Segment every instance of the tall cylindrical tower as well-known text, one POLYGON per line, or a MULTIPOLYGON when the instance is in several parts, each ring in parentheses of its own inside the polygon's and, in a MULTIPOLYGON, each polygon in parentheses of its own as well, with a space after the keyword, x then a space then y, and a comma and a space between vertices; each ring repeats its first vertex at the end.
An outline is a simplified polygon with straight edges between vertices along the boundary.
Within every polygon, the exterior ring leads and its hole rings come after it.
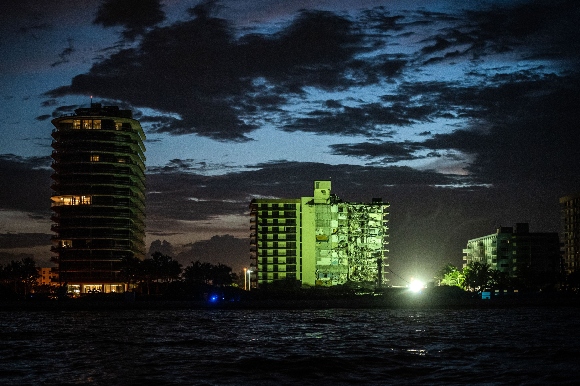
POLYGON ((59 266, 60 283, 66 283, 82 293, 94 290, 106 292, 119 292, 124 290, 124 280, 119 276, 124 259, 144 258, 145 252, 144 238, 145 234, 145 135, 138 121, 133 119, 131 110, 121 110, 117 107, 92 104, 90 108, 78 108, 74 114, 56 118, 52 122, 56 129, 52 132, 53 186, 52 205, 54 234, 52 251, 56 254, 53 259, 59 266))

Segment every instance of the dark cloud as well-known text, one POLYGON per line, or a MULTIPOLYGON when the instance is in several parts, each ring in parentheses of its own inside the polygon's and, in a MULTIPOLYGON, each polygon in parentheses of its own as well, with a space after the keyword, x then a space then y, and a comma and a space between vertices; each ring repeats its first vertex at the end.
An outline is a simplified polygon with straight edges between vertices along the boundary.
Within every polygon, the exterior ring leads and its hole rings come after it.
POLYGON ((12 155, 0 155, 0 173, 5 183, 2 189, 0 189, 0 209, 9 210, 18 210, 46 215, 50 212, 50 196, 51 174, 49 157, 38 157, 24 158, 12 155))
MULTIPOLYGON (((0 252, 0 265, 5 265, 10 264, 11 261, 20 261, 26 258, 31 258, 35 259, 33 254, 23 253, 0 252)), ((39 260, 35 260, 37 263, 37 267, 38 266, 42 265, 38 263, 40 262, 39 260)))
POLYGON ((165 15, 163 11, 159 0, 106 0, 101 3, 93 23, 108 27, 120 26, 124 27, 123 36, 128 39, 135 39, 138 35, 142 35, 148 28, 160 23, 165 19, 165 15))
POLYGON ((299 131, 312 132, 318 134, 364 135, 371 134, 382 134, 385 130, 384 126, 388 126, 395 125, 400 126, 410 124, 412 120, 407 115, 416 115, 416 112, 411 112, 412 108, 407 109, 409 114, 398 114, 397 108, 389 108, 377 103, 362 105, 358 107, 351 107, 345 106, 340 111, 336 112, 325 110, 317 110, 312 112, 305 118, 294 118, 280 129, 290 132, 299 131))
POLYGON ((384 141, 386 142, 374 143, 340 144, 330 145, 333 154, 360 157, 364 158, 387 157, 389 162, 394 162, 417 159, 418 157, 412 154, 417 150, 421 148, 417 145, 412 143, 405 143, 390 141, 384 141))
POLYGON ((240 172, 217 176, 204 176, 186 171, 188 167, 182 168, 173 168, 179 162, 173 161, 170 168, 147 174, 147 185, 150 192, 147 198, 148 211, 174 219, 185 220, 201 220, 228 214, 242 215, 247 212, 250 199, 257 197, 293 197, 308 196, 312 194, 311 189, 314 180, 331 178, 355 201, 369 201, 372 197, 369 191, 373 187, 382 191, 385 186, 393 184, 412 185, 443 185, 455 183, 455 177, 442 175, 434 172, 413 170, 407 167, 380 167, 345 165, 331 165, 316 163, 286 162, 281 161, 251 166, 252 171, 240 172), (360 186, 368 186, 368 189, 360 190, 360 186))
POLYGON ((0 232, 0 245, 4 248, 8 249, 15 248, 21 248, 28 247, 49 245, 51 238, 51 234, 39 233, 7 233, 1 234, 0 232))
POLYGON ((175 258, 185 267, 196 261, 207 262, 216 265, 219 263, 224 264, 232 268, 234 273, 238 273, 243 270, 243 267, 249 267, 250 262, 249 253, 249 239, 246 238, 242 239, 227 234, 225 235, 217 235, 208 240, 198 241, 184 246, 186 250, 178 254, 175 258))
POLYGON ((356 44, 362 38, 351 30, 351 21, 329 13, 304 11, 289 26, 273 36, 255 34, 236 40, 227 21, 207 15, 166 27, 158 27, 145 34, 140 44, 135 48, 121 50, 93 66, 89 73, 74 77, 71 85, 52 90, 48 95, 56 97, 72 94, 92 94, 108 98, 127 101, 134 105, 152 107, 161 111, 178 113, 181 118, 159 123, 154 130, 176 134, 197 133, 220 140, 248 140, 246 134, 258 127, 245 121, 244 116, 256 111, 256 105, 269 110, 286 101, 283 93, 300 94, 305 85, 329 88, 344 87, 345 73, 355 53, 362 51, 356 44), (270 88, 266 92, 251 80, 262 77, 275 85, 275 94, 270 88))
POLYGON ((577 21, 580 17, 580 7, 577 2, 566 0, 554 1, 538 0, 524 2, 512 5, 495 5, 487 9, 466 11, 463 18, 457 20, 453 27, 447 29, 431 39, 431 45, 425 47, 421 50, 425 54, 443 53, 443 56, 431 58, 428 62, 432 62, 448 58, 454 58, 460 55, 467 55, 476 60, 484 56, 500 53, 514 52, 524 60, 532 58, 557 59, 578 59, 580 43, 578 37, 577 21))

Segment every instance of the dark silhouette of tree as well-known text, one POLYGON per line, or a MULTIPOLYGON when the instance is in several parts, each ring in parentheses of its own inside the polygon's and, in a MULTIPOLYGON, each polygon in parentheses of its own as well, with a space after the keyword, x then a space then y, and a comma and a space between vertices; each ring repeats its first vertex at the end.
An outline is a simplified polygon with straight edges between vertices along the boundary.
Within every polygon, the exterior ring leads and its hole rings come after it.
POLYGON ((142 268, 141 264, 142 262, 139 258, 132 256, 123 258, 122 265, 120 272, 120 276, 123 281, 128 284, 129 287, 137 285, 143 281, 142 268))
POLYGON ((170 282, 179 279, 182 272, 182 268, 181 264, 170 257, 159 252, 155 252, 152 256, 153 268, 156 273, 156 280, 162 282, 170 282))
POLYGON ((498 270, 490 269, 489 273, 490 277, 489 286, 492 287, 504 289, 512 289, 514 286, 514 281, 507 272, 503 272, 498 270))
POLYGON ((15 293, 21 294, 26 296, 30 293, 37 280, 40 275, 36 266, 36 262, 33 258, 27 257, 18 261, 12 260, 9 264, 2 268, 2 281, 12 287, 15 293))
POLYGON ((465 267, 463 271, 464 275, 464 288, 469 290, 478 291, 490 286, 491 282, 491 270, 489 265, 485 263, 475 262, 471 262, 465 267))
POLYGON ((151 294, 151 288, 154 283, 155 285, 156 292, 159 292, 159 283, 168 283, 179 279, 182 272, 182 268, 181 264, 170 257, 159 252, 155 252, 151 257, 140 262, 139 276, 146 285, 148 295, 151 294))
POLYGON ((232 273, 232 268, 223 264, 219 263, 216 265, 211 268, 212 284, 216 286, 228 286, 232 284, 236 275, 232 273))
POLYGON ((187 282, 194 284, 210 284, 212 279, 212 264, 206 262, 202 262, 198 261, 192 262, 190 266, 185 267, 183 277, 187 282))
POLYGON ((183 275, 184 280, 189 283, 199 285, 201 284, 217 286, 218 287, 231 286, 237 278, 236 274, 232 272, 232 268, 226 265, 219 263, 215 265, 205 262, 196 261, 192 262, 190 266, 185 267, 183 275))

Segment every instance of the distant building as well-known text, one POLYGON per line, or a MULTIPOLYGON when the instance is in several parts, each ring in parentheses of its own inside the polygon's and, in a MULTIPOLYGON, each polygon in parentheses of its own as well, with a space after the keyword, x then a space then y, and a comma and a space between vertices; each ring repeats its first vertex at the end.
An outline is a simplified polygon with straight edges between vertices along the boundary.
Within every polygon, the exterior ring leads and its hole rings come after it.
POLYGON ((52 286, 58 285, 58 269, 55 267, 41 267, 37 268, 39 275, 37 282, 38 285, 54 285, 52 286))
POLYGON ((580 271, 580 192, 579 194, 562 197, 559 201, 560 203, 563 227, 563 241, 563 268, 567 274, 580 271))
POLYGON ((560 245, 558 233, 529 233, 529 223, 519 223, 514 227, 499 227, 495 233, 469 240, 463 252, 464 267, 473 262, 487 263, 492 269, 507 273, 513 278, 542 280, 553 277, 559 272, 560 264, 560 245))
POLYGON ((53 183, 52 208, 53 232, 53 261, 58 264, 59 281, 67 283, 70 290, 79 293, 95 291, 108 292, 121 292, 125 290, 124 281, 120 275, 123 258, 144 258, 145 252, 144 238, 145 232, 145 135, 138 121, 133 120, 131 110, 121 110, 117 107, 92 104, 90 108, 79 108, 72 114, 51 120, 56 129, 52 133, 53 183))
POLYGON ((304 286, 333 286, 349 283, 363 283, 379 286, 385 281, 385 275, 388 232, 387 219, 389 204, 374 198, 371 203, 352 203, 343 201, 331 192, 331 181, 315 181, 313 196, 287 199, 253 199, 250 205, 251 215, 251 257, 253 261, 251 271, 251 281, 253 286, 259 286, 279 280, 297 280, 304 286))

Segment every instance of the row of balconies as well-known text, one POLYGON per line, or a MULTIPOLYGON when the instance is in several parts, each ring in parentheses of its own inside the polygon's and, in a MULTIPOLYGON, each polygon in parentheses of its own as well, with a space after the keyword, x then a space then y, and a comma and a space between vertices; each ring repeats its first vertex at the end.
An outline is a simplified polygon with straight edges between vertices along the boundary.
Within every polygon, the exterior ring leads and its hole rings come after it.
POLYGON ((272 256, 287 257, 296 257, 298 256, 297 251, 296 249, 268 249, 264 248, 264 249, 260 248, 260 249, 252 251, 251 249, 251 252, 255 252, 256 253, 256 257, 268 257, 272 256))
POLYGON ((128 138, 136 142, 140 141, 142 142, 144 138, 139 131, 131 130, 115 130, 117 129, 109 130, 105 129, 91 130, 82 130, 75 129, 71 130, 52 130, 51 135, 56 141, 65 141, 68 139, 83 139, 87 138, 99 140, 118 141, 124 141, 128 138))
POLYGON ((76 219, 84 222, 102 218, 110 220, 119 220, 128 219, 136 222, 137 223, 145 223, 145 217, 144 208, 135 208, 131 211, 122 206, 117 208, 113 207, 101 207, 89 208, 85 208, 88 206, 66 207, 60 207, 56 206, 51 208, 53 212, 51 219, 54 222, 59 224, 63 221, 76 219))
POLYGON ((296 225, 297 221, 296 222, 296 218, 269 218, 267 219, 260 219, 258 220, 258 224, 264 226, 273 226, 282 225, 286 226, 291 225, 296 225))
POLYGON ((101 165, 106 166, 111 169, 126 168, 130 168, 134 169, 136 174, 144 172, 145 168, 143 160, 137 154, 131 153, 115 153, 105 150, 91 150, 93 149, 84 152, 76 150, 70 150, 66 152, 56 151, 52 151, 51 157, 54 161, 51 167, 56 168, 60 166, 63 168, 68 165, 88 165, 94 167, 101 165))
POLYGON ((95 225, 94 221, 86 221, 83 223, 75 220, 75 225, 51 224, 51 230, 61 236, 64 234, 73 234, 78 235, 77 231, 83 229, 88 229, 92 232, 98 232, 103 229, 109 230, 115 234, 121 231, 131 232, 133 234, 144 234, 145 224, 117 224, 102 222, 102 221, 95 225))
POLYGON ((259 272, 263 273, 270 272, 296 272, 296 265, 263 265, 258 267, 259 271, 259 272))
POLYGON ((121 156, 131 157, 132 156, 140 158, 143 162, 146 159, 145 154, 145 149, 140 146, 128 144, 125 146, 120 146, 114 143, 99 144, 90 142, 85 144, 87 146, 81 146, 77 143, 61 143, 55 142, 52 147, 56 151, 62 154, 87 153, 109 152, 121 156))
POLYGON ((102 153, 95 155, 81 154, 78 158, 83 158, 81 159, 68 158, 64 159, 54 151, 52 157, 54 161, 50 164, 52 169, 61 173, 66 173, 66 169, 70 167, 69 175, 75 173, 77 170, 76 166, 81 165, 85 165, 93 170, 98 166, 105 168, 102 173, 117 174, 124 174, 140 176, 145 174, 145 166, 141 159, 135 156, 135 157, 112 155, 106 158, 102 158, 102 153), (131 171, 125 171, 122 169, 128 169, 131 171))
MULTIPOLYGON (((91 204, 96 205, 111 205, 115 206, 124 205, 134 205, 145 202, 145 196, 143 191, 133 186, 119 187, 105 184, 91 186, 86 184, 73 185, 57 184, 52 184, 53 193, 52 197, 65 196, 88 196, 92 197, 91 204)), ((53 206, 59 206, 57 202, 53 206)))
POLYGON ((258 218, 295 218, 296 216, 296 212, 295 210, 293 211, 258 211, 258 218))
POLYGON ((120 172, 122 173, 54 173, 52 176, 53 186, 66 185, 79 185, 84 184, 90 186, 108 186, 135 187, 141 191, 145 191, 145 176, 136 175, 131 173, 120 172))
POLYGON ((145 204, 143 200, 135 199, 123 199, 107 196, 93 196, 91 204, 71 205, 63 205, 55 204, 51 206, 51 210, 58 216, 63 217, 87 217, 132 218, 139 219, 140 214, 145 219, 145 204))
POLYGON ((297 258, 296 257, 284 256, 275 256, 263 257, 263 256, 259 258, 259 262, 263 265, 274 264, 282 264, 280 265, 288 264, 295 265, 297 260, 297 258))
POLYGON ((267 249, 296 249, 297 243, 298 242, 293 241, 289 241, 283 242, 285 241, 271 242, 260 242, 262 241, 258 242, 258 248, 267 249))
POLYGON ((54 181, 51 187, 54 191, 63 190, 68 187, 69 190, 94 192, 104 188, 109 189, 113 188, 122 189, 126 189, 134 193, 133 194, 144 196, 145 188, 144 182, 140 181, 134 181, 130 179, 99 175, 93 179, 92 176, 85 175, 81 177, 77 176, 66 176, 66 178, 53 178, 54 181), (93 185, 90 181, 94 181, 93 185))
POLYGON ((55 172, 52 178, 61 176, 104 175, 116 175, 132 177, 140 181, 144 181, 145 174, 143 170, 132 164, 121 162, 108 163, 102 162, 92 162, 88 160, 81 162, 53 162, 51 166, 55 172))
POLYGON ((89 150, 101 148, 106 149, 115 146, 119 148, 128 148, 135 149, 135 152, 145 152, 145 147, 140 139, 120 138, 117 140, 100 136, 94 132, 67 132, 66 135, 62 135, 52 141, 51 146, 56 149, 60 149, 69 147, 73 150, 89 150))

